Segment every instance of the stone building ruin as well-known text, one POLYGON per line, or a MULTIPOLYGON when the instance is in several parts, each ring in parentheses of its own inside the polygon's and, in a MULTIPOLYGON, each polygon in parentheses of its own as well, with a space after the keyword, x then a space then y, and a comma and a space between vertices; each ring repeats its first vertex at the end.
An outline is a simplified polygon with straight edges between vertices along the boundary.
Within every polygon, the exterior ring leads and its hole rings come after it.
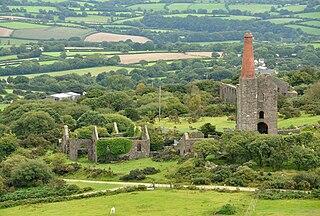
MULTIPOLYGON (((61 147, 63 152, 69 155, 69 160, 76 161, 78 158, 78 153, 80 149, 88 151, 88 160, 95 162, 97 162, 97 154, 96 149, 97 141, 101 139, 101 140, 106 139, 111 139, 115 137, 98 138, 98 131, 96 126, 93 127, 92 135, 91 139, 85 139, 71 138, 69 133, 68 126, 65 125, 63 129, 63 135, 61 143, 61 147)), ((141 158, 149 157, 150 153, 150 139, 148 131, 147 126, 144 126, 140 138, 126 137, 132 141, 132 147, 130 151, 126 154, 120 155, 121 158, 126 158, 130 160, 141 158)), ((119 138, 119 133, 114 136, 119 138)), ((114 125, 116 126, 116 122, 114 125)))
POLYGON ((256 76, 255 72, 253 48, 253 34, 244 34, 244 48, 242 64, 242 72, 239 81, 239 85, 235 86, 228 84, 221 84, 220 89, 220 97, 225 101, 229 103, 237 103, 237 110, 236 127, 238 130, 257 131, 263 134, 274 134, 278 133, 277 124, 278 119, 277 106, 278 95, 281 95, 285 97, 296 97, 297 93, 294 91, 289 91, 289 84, 271 75, 263 74, 256 76))

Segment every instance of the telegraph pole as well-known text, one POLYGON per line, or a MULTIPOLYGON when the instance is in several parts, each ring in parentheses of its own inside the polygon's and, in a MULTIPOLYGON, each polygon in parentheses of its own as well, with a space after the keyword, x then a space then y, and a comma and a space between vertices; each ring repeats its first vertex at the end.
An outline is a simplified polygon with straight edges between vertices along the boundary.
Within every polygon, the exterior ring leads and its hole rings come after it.
POLYGON ((159 123, 161 119, 161 85, 159 88, 159 111, 158 113, 159 123))

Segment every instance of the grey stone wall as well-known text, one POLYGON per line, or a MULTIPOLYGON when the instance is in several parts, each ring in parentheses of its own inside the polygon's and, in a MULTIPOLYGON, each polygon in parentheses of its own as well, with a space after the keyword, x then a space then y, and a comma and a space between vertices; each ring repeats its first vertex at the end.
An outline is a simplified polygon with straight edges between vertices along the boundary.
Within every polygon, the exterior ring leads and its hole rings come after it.
POLYGON ((229 103, 235 104, 237 99, 236 86, 235 86, 228 84, 222 83, 220 86, 220 98, 226 102, 229 103))
POLYGON ((256 77, 251 79, 240 79, 240 83, 237 89, 237 130, 256 131, 257 129, 257 94, 258 90, 257 81, 256 77))
POLYGON ((257 109, 257 124, 261 122, 266 123, 268 127, 268 133, 271 134, 277 134, 277 123, 278 119, 277 104, 278 93, 277 90, 277 86, 274 82, 273 76, 269 75, 261 75, 257 77, 258 85, 258 95, 257 100, 258 98, 257 109), (265 113, 264 114, 264 118, 259 118, 259 113, 261 112, 265 113))
POLYGON ((180 156, 182 156, 186 154, 190 154, 192 155, 194 154, 193 149, 194 145, 197 141, 208 140, 214 140, 214 138, 204 138, 204 136, 202 132, 192 132, 190 133, 184 133, 183 135, 177 144, 176 148, 178 151, 180 156))

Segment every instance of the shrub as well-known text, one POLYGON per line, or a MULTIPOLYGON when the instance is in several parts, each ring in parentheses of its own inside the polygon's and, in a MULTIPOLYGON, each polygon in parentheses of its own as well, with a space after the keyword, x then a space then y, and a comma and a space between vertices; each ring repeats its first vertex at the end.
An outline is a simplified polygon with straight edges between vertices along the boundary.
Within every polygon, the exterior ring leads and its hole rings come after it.
POLYGON ((193 178, 192 180, 192 184, 197 185, 210 185, 211 183, 210 179, 205 177, 196 177, 198 178, 193 178))
POLYGON ((0 161, 1 161, 7 156, 14 152, 18 147, 19 145, 19 139, 17 139, 14 135, 10 134, 5 134, 4 136, 0 138, 0 161))
POLYGON ((141 170, 143 174, 148 175, 152 175, 160 172, 160 170, 153 167, 147 167, 141 170))
POLYGON ((29 160, 31 161, 27 161, 24 163, 20 163, 13 173, 12 176, 12 181, 14 186, 17 187, 22 187, 35 186, 47 183, 52 179, 53 179, 54 175, 52 171, 49 166, 42 161, 36 160, 29 160))
MULTIPOLYGON (((74 132, 77 136, 77 138, 82 139, 90 139, 92 138, 93 130, 93 125, 90 126, 82 127, 75 130, 74 132)), ((108 137, 110 136, 107 129, 102 127, 97 127, 99 137, 108 137)))
POLYGON ((236 214, 237 210, 236 212, 236 208, 235 206, 230 204, 228 204, 224 205, 218 212, 215 213, 217 214, 228 215, 232 215, 236 214))
POLYGON ((87 177, 95 178, 100 177, 112 177, 116 175, 111 169, 110 167, 107 169, 93 168, 89 167, 85 167, 84 170, 88 175, 87 177))
POLYGON ((98 140, 97 143, 97 156, 99 161, 106 161, 107 159, 107 155, 109 154, 118 156, 118 155, 127 153, 131 150, 132 146, 132 141, 128 139, 124 138, 112 138, 114 139, 102 140, 98 140))
POLYGON ((131 170, 129 174, 127 175, 123 175, 125 176, 120 177, 120 180, 142 180, 146 178, 142 171, 138 169, 134 169, 136 170, 131 170))

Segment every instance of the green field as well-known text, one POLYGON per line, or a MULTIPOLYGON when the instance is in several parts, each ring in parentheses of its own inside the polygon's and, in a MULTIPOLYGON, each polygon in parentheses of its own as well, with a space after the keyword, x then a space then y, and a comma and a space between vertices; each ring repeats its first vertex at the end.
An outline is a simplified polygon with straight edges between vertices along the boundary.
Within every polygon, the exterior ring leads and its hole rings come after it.
POLYGON ((137 17, 129 18, 125 19, 117 20, 112 23, 116 24, 121 24, 127 21, 135 21, 140 20, 144 17, 143 16, 139 16, 137 17))
POLYGON ((188 8, 192 5, 189 3, 173 3, 175 4, 170 4, 168 7, 170 11, 176 10, 180 11, 190 9, 188 8))
POLYGON ((272 6, 277 7, 277 5, 267 4, 237 4, 235 5, 229 5, 230 10, 251 11, 249 12, 256 13, 262 13, 268 11, 270 11, 272 6))
POLYGON ((9 106, 11 104, 6 104, 0 103, 0 110, 2 110, 9 106))
POLYGON ((48 10, 56 11, 58 10, 54 7, 40 6, 9 6, 8 5, 9 9, 19 8, 17 9, 23 8, 27 10, 27 12, 32 13, 39 13, 40 8, 42 10, 50 11, 48 10))
POLYGON ((148 10, 159 11, 164 10, 164 8, 165 4, 163 3, 153 3, 151 4, 136 4, 129 7, 127 8, 134 10, 141 10, 139 11, 148 10))
POLYGON ((320 27, 320 21, 307 21, 305 22, 300 23, 302 24, 314 26, 320 27))
POLYGON ((25 40, 21 39, 7 38, 0 38, 0 47, 11 47, 11 45, 18 45, 16 46, 23 44, 33 43, 37 43, 37 41, 33 40, 25 40))
POLYGON ((285 24, 291 22, 300 20, 301 19, 293 18, 276 18, 272 19, 265 20, 263 21, 268 21, 275 24, 285 24))
POLYGON ((109 23, 110 21, 110 17, 106 16, 88 16, 86 17, 68 17, 64 20, 68 21, 79 22, 83 22, 100 23, 109 23))
POLYGON ((296 16, 303 18, 307 18, 320 19, 320 12, 312 12, 308 13, 304 13, 298 14, 296 16))
POLYGON ((119 185, 103 184, 88 183, 78 182, 71 182, 67 184, 69 184, 76 185, 80 187, 80 188, 89 187, 93 188, 93 191, 106 190, 117 188, 121 187, 123 185, 119 185))
POLYGON ((68 39, 72 37, 78 37, 83 38, 93 33, 94 33, 94 31, 89 29, 71 28, 65 27, 50 27, 52 28, 42 29, 20 29, 13 32, 12 37, 18 38, 29 39, 40 39, 38 40, 45 39, 64 39, 68 39))
POLYGON ((305 26, 295 25, 285 25, 288 27, 297 29, 299 28, 304 32, 308 34, 315 35, 320 35, 320 29, 318 28, 314 28, 305 26))
POLYGON ((21 206, 0 210, 0 215, 13 215, 36 216, 40 215, 55 216, 66 215, 88 216, 109 215, 110 208, 115 207, 117 216, 192 216, 208 216, 219 210, 224 204, 232 203, 237 209, 235 216, 243 216, 252 197, 251 193, 221 193, 213 191, 201 191, 157 189, 153 191, 140 191, 109 196, 96 197, 92 198, 77 200, 56 203, 40 204, 21 206))
MULTIPOLYGON (((230 128, 234 129, 236 124, 235 121, 229 121, 227 120, 227 116, 222 116, 224 117, 201 117, 199 121, 198 122, 189 124, 185 118, 180 118, 181 124, 175 124, 174 122, 170 122, 167 118, 163 119, 159 122, 160 121, 156 121, 154 125, 156 127, 162 126, 168 129, 174 129, 174 125, 180 132, 188 132, 193 131, 188 127, 190 126, 194 128, 200 128, 203 124, 208 123, 212 123, 210 124, 215 125, 217 130, 222 132, 224 128, 230 128)), ((287 128, 291 126, 291 125, 296 126, 300 126, 308 124, 316 124, 320 120, 319 116, 315 116, 303 114, 302 113, 301 117, 286 119, 282 119, 280 118, 278 122, 278 126, 280 129, 283 128, 287 128)))
POLYGON ((257 216, 319 216, 320 214, 320 200, 300 200, 296 199, 298 200, 258 200, 256 207, 255 213, 252 215, 257 216))
MULTIPOLYGON (((104 72, 108 72, 114 70, 114 71, 120 69, 126 69, 131 72, 132 68, 121 67, 115 66, 105 66, 103 67, 97 67, 81 69, 70 70, 54 72, 41 73, 35 74, 25 74, 24 76, 31 78, 37 76, 46 74, 52 76, 60 76, 62 75, 75 73, 76 74, 83 75, 89 73, 89 72, 94 76, 98 75, 100 73, 104 72)), ((0 79, 5 79, 9 76, 0 76, 0 79)), ((17 77, 14 75, 10 77, 17 77)))
POLYGON ((206 3, 202 4, 192 4, 188 9, 198 10, 199 9, 207 9, 207 10, 210 14, 212 10, 226 10, 225 5, 221 3, 214 4, 214 3, 206 3))
POLYGON ((291 6, 286 6, 276 9, 279 10, 286 10, 294 12, 298 12, 303 11, 306 7, 306 5, 289 5, 291 6))
POLYGON ((261 19, 256 17, 250 16, 241 16, 232 15, 225 17, 221 17, 221 19, 236 20, 244 20, 257 19, 261 19))
MULTIPOLYGON (((154 167, 161 170, 161 172, 154 175, 147 176, 144 182, 150 182, 154 180, 158 182, 162 182, 166 183, 167 181, 165 175, 177 167, 177 161, 163 162, 156 162, 149 158, 145 158, 136 160, 126 161, 120 163, 108 164, 95 164, 86 158, 81 158, 76 162, 81 163, 82 167, 91 166, 95 166, 96 168, 107 169, 110 167, 113 172, 117 174, 117 176, 111 177, 98 177, 94 179, 97 180, 119 181, 119 176, 127 174, 134 169, 142 169, 148 167, 154 167)), ((84 179, 85 181, 87 175, 84 171, 80 170, 80 171, 74 173, 67 176, 65 178, 76 179, 84 179)))
POLYGON ((49 28, 49 26, 37 24, 30 23, 24 22, 0 22, 0 26, 3 27, 13 29, 22 29, 39 28, 49 28))

